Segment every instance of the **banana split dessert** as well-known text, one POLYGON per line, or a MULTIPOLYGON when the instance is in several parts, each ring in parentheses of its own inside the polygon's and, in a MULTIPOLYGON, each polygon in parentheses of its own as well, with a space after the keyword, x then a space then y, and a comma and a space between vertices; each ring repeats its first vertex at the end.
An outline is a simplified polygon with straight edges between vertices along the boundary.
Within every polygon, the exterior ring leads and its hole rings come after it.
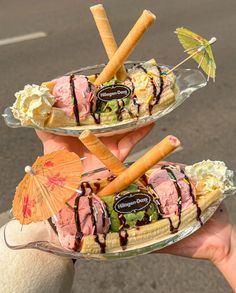
POLYGON ((145 32, 152 25, 156 18, 154 14, 145 9, 142 14, 119 47, 117 46, 109 23, 102 5, 94 5, 91 9, 103 43, 107 53, 109 61, 102 71, 96 74, 88 75, 75 73, 62 76, 40 85, 26 85, 23 90, 19 91, 15 94, 16 100, 11 108, 13 116, 20 121, 22 126, 31 126, 42 129, 49 128, 71 128, 76 129, 76 127, 91 126, 116 125, 123 122, 133 121, 150 116, 165 109, 175 102, 178 91, 175 74, 172 72, 168 74, 169 68, 165 66, 161 66, 153 59, 146 61, 128 64, 132 66, 125 67, 125 62, 145 32))
POLYGON ((202 225, 201 214, 215 202, 222 199, 225 192, 234 190, 233 177, 233 172, 227 169, 223 162, 208 160, 188 166, 160 161, 180 145, 179 140, 170 134, 152 148, 128 168, 119 161, 93 133, 87 130, 82 133, 79 138, 84 145, 110 170, 108 174, 93 172, 91 176, 83 177, 79 187, 81 193, 76 193, 59 212, 53 220, 56 227, 61 245, 65 248, 84 253, 97 253, 120 252, 150 245, 165 237, 184 229, 197 221, 202 225))
POLYGON ((168 70, 167 67, 157 65, 155 59, 139 64, 135 64, 128 72, 125 81, 121 82, 114 78, 100 86, 95 87, 94 82, 97 75, 87 76, 74 74, 67 76, 63 76, 41 85, 26 85, 23 90, 16 93, 16 100, 12 107, 13 116, 20 120, 23 126, 27 126, 31 125, 41 128, 74 127, 78 126, 99 124, 100 125, 113 124, 132 119, 138 119, 142 117, 151 115, 166 108, 175 101, 176 89, 175 77, 173 73, 165 77, 162 74, 168 70))
POLYGON ((56 216, 58 220, 54 221, 58 234, 61 245, 65 248, 86 253, 94 253, 117 252, 125 250, 133 249, 149 245, 169 235, 182 230, 197 221, 202 225, 201 214, 211 205, 222 198, 224 192, 234 189, 232 178, 234 173, 228 169, 223 162, 207 160, 193 165, 184 167, 180 165, 172 163, 160 163, 152 169, 145 173, 144 177, 147 184, 145 188, 139 186, 135 183, 130 184, 127 188, 121 191, 110 195, 102 196, 98 196, 99 192, 115 178, 111 177, 81 182, 80 187, 82 191, 81 195, 76 194, 62 210, 56 216))

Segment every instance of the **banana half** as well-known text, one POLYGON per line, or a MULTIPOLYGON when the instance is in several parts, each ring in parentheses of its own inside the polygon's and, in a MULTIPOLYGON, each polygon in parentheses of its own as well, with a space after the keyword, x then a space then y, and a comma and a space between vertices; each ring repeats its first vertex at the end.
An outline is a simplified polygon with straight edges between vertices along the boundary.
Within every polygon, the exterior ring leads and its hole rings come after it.
MULTIPOLYGON (((158 112, 161 112, 175 102, 179 91, 176 82, 176 77, 172 72, 166 77, 160 77, 161 73, 153 59, 142 64, 143 70, 137 68, 130 72, 130 78, 123 82, 127 86, 133 91, 129 105, 122 106, 122 111, 114 110, 106 112, 106 111, 90 113, 87 116, 84 120, 80 121, 81 125, 79 127, 83 126, 100 125, 110 125, 119 124, 123 122, 128 122, 142 118, 146 118, 158 112), (158 94, 158 89, 160 89, 160 94, 158 94), (135 96, 137 100, 133 100, 135 96)), ((62 109, 53 107, 48 119, 45 123, 45 127, 54 128, 60 127, 79 128, 76 125, 76 121, 73 112, 70 117, 66 115, 62 109)), ((54 85, 53 81, 52 82, 44 83, 49 89, 51 93, 54 85)), ((91 81, 95 81, 92 75, 87 78, 91 81)), ((119 104, 118 99, 117 102, 119 104)))
POLYGON ((172 229, 179 225, 178 231, 183 230, 190 226, 198 220, 200 221, 199 208, 202 213, 213 204, 222 198, 224 196, 220 190, 215 190, 215 191, 208 193, 203 196, 199 196, 197 200, 197 204, 194 204, 190 207, 182 211, 181 215, 179 216, 174 215, 169 218, 162 219, 157 221, 157 222, 141 226, 117 233, 118 232, 110 232, 106 235, 100 234, 96 236, 92 235, 83 237, 81 244, 81 248, 80 252, 85 254, 97 254, 101 253, 101 247, 103 247, 103 253, 112 253, 126 251, 148 246, 160 240, 165 237, 177 232, 172 229), (127 233, 126 237, 127 241, 126 245, 123 245, 121 240, 124 235, 121 235, 121 233, 127 233))

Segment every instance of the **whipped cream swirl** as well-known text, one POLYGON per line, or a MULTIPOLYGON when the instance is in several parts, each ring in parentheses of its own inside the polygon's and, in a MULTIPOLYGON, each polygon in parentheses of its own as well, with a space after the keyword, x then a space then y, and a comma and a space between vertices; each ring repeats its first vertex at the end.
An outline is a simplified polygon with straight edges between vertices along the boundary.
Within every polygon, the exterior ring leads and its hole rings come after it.
POLYGON ((16 100, 11 109, 15 118, 20 119, 22 126, 34 125, 42 128, 44 125, 52 110, 52 107, 55 102, 54 96, 50 93, 48 88, 43 85, 41 86, 33 84, 34 85, 26 85, 23 90, 15 93, 16 100))
POLYGON ((197 190, 202 194, 214 191, 215 190, 219 190, 224 193, 227 192, 232 192, 236 190, 233 180, 234 172, 228 169, 224 162, 218 161, 205 160, 190 166, 185 166, 185 172, 188 177, 195 182, 197 190))

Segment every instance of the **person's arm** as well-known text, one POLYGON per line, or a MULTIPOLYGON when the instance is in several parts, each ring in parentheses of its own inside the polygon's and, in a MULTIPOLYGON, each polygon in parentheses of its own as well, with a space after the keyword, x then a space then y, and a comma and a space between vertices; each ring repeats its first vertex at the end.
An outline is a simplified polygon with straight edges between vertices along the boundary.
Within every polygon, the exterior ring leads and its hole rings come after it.
POLYGON ((231 235, 230 248, 229 252, 225 257, 225 258, 220 261, 215 263, 216 266, 219 270, 224 276, 236 293, 236 226, 233 226, 232 229, 231 235))

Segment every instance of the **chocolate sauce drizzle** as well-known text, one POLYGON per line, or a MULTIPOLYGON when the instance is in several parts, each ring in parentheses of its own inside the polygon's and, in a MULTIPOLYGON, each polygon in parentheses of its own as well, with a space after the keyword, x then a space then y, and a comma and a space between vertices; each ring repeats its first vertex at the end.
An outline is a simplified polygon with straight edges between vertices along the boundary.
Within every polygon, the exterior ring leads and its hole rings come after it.
POLYGON ((160 89, 158 95, 156 96, 156 100, 155 104, 158 104, 162 93, 164 88, 164 81, 162 75, 161 68, 158 66, 156 66, 159 72, 160 78, 160 89))
MULTIPOLYGON (((166 167, 165 165, 161 167, 161 169, 165 169, 167 172, 167 173, 173 181, 177 191, 178 195, 178 204, 177 202, 178 208, 178 214, 179 220, 176 228, 175 226, 174 228, 171 218, 168 218, 170 225, 170 229, 171 233, 177 233, 181 223, 182 202, 182 197, 181 190, 178 184, 177 179, 171 169, 170 166, 167 165, 166 167)), ((186 175, 183 170, 180 170, 180 171, 184 176, 184 178, 187 182, 189 186, 189 193, 192 199, 193 204, 196 206, 197 210, 197 220, 201 223, 199 224, 203 225, 201 218, 200 219, 201 214, 201 210, 197 202, 193 193, 192 187, 189 179, 186 175)), ((161 205, 160 203, 160 207, 161 209, 161 205)))
MULTIPOLYGON (((93 190, 91 186, 88 182, 82 182, 80 187, 82 192, 81 194, 76 197, 74 205, 74 218, 76 225, 77 233, 76 231, 75 241, 75 245, 74 250, 76 251, 79 249, 80 245, 83 235, 80 222, 78 210, 79 208, 79 204, 80 198, 86 194, 86 188, 89 188, 93 193, 93 190)), ((105 253, 106 243, 106 237, 104 234, 104 242, 101 242, 97 233, 96 220, 94 215, 92 199, 92 196, 88 196, 90 211, 91 218, 92 220, 92 224, 94 228, 95 241, 99 244, 101 251, 101 253, 105 253)), ((97 190, 101 189, 100 188, 100 184, 98 182, 94 184, 97 190)), ((105 225, 105 219, 106 221, 105 215, 103 215, 103 228, 105 225)))
POLYGON ((116 113, 117 117, 118 122, 119 121, 122 121, 123 119, 122 113, 126 111, 131 116, 129 117, 133 118, 135 117, 131 111, 129 109, 125 108, 125 103, 123 99, 119 100, 117 100, 117 106, 118 108, 115 113, 116 113))
MULTIPOLYGON (((117 104, 118 108, 116 112, 115 112, 117 116, 117 121, 122 121, 123 119, 122 114, 125 110, 129 114, 131 118, 138 118, 140 114, 140 109, 141 105, 138 102, 137 96, 134 94, 135 88, 134 84, 131 77, 127 77, 131 83, 132 87, 131 91, 131 95, 133 102, 137 109, 137 115, 134 115, 130 110, 125 107, 125 104, 123 100, 121 100, 122 106, 119 102, 119 100, 117 100, 117 104)), ((149 115, 152 115, 152 111, 154 106, 159 103, 161 95, 163 91, 164 84, 163 79, 161 74, 161 70, 159 66, 156 66, 159 72, 160 76, 160 88, 158 94, 157 91, 157 86, 154 81, 153 77, 149 77, 152 85, 153 91, 153 98, 149 103, 148 107, 149 111, 149 115)), ((70 85, 71 93, 73 100, 73 110, 75 117, 76 121, 76 125, 79 126, 80 125, 80 121, 78 103, 76 96, 74 80, 75 76, 73 73, 71 76, 70 74, 70 85)), ((101 124, 101 119, 100 115, 102 114, 93 111, 95 105, 94 104, 94 99, 90 99, 90 113, 94 120, 95 124, 101 124)), ((92 92, 92 84, 87 77, 86 77, 88 84, 88 92, 92 92)), ((142 69, 146 74, 148 73, 146 69, 140 64, 135 67, 142 69)), ((109 111, 113 111, 111 107, 107 107, 109 111)), ((99 76, 95 73, 95 77, 99 76)))
MULTIPOLYGON (((161 97, 162 91, 163 93, 164 84, 163 79, 161 74, 161 70, 159 66, 156 66, 157 70, 159 71, 160 81, 160 86, 158 94, 157 91, 157 86, 154 81, 153 77, 149 77, 153 88, 153 101, 152 99, 149 103, 149 115, 152 115, 152 111, 153 107, 159 103, 161 97)), ((141 64, 136 67, 142 69, 146 74, 148 73, 146 69, 141 65, 141 64)))
MULTIPOLYGON (((147 174, 143 174, 141 177, 141 181, 142 179, 143 181, 144 182, 146 186, 150 184, 148 184, 148 179, 146 175, 147 174)), ((152 185, 150 183, 151 188, 153 189, 152 185)))
POLYGON ((168 218, 170 226, 170 230, 172 234, 177 233, 178 232, 178 228, 173 226, 173 222, 172 222, 171 218, 168 218))
POLYGON ((130 228, 129 227, 129 226, 130 225, 126 224, 126 220, 123 214, 119 213, 118 216, 120 224, 119 233, 120 245, 124 251, 126 249, 128 241, 128 233, 126 229, 130 228))
POLYGON ((89 80, 87 76, 85 78, 87 79, 88 85, 88 89, 90 93, 92 90, 92 84, 89 80))
MULTIPOLYGON (((140 111, 140 107, 141 105, 139 104, 137 100, 137 96, 135 94, 134 96, 134 91, 135 89, 134 84, 131 77, 129 75, 127 78, 131 83, 132 87, 131 92, 131 96, 134 104, 137 108, 137 113, 136 118, 140 117, 139 116, 140 111)), ((133 116, 135 115, 131 114, 133 115, 133 116)), ((132 116, 131 117, 133 118, 132 116)))
POLYGON ((163 215, 164 214, 160 200, 157 195, 152 185, 153 184, 148 183, 146 175, 143 175, 142 179, 146 180, 147 184, 146 182, 146 185, 148 188, 149 186, 152 191, 152 193, 149 189, 149 193, 150 191, 152 195, 155 203, 156 203, 157 211, 158 209, 159 214, 163 215))
POLYGON ((120 105, 120 101, 118 100, 117 101, 117 106, 118 108, 115 113, 116 113, 117 117, 118 122, 119 121, 120 121, 124 120, 122 118, 122 113, 125 105, 123 100, 120 100, 122 101, 122 105, 120 105))
POLYGON ((183 175, 184 173, 184 177, 187 182, 188 182, 190 195, 192 199, 193 204, 196 206, 197 210, 197 219, 202 227, 203 223, 200 216, 201 216, 201 211, 202 213, 200 206, 199 208, 198 202, 197 202, 192 190, 192 187, 189 179, 186 175, 183 170, 180 170, 183 175))
POLYGON ((95 188, 95 191, 94 189, 95 194, 98 193, 99 189, 100 191, 100 183, 98 182, 94 182, 94 184, 93 184, 95 188))
MULTIPOLYGON (((131 77, 129 75, 127 78, 131 83, 132 87, 131 92, 131 97, 133 101, 133 103, 136 107, 137 109, 137 113, 135 116, 129 109, 125 107, 125 103, 121 98, 120 102, 121 100, 122 106, 119 101, 119 100, 117 100, 117 104, 118 108, 115 113, 117 117, 117 121, 122 121, 123 119, 122 114, 125 110, 128 113, 131 118, 138 118, 140 114, 140 110, 141 104, 138 103, 138 101, 137 97, 134 93, 135 91, 135 87, 131 77)), ((163 78, 162 77, 161 72, 161 68, 158 66, 156 66, 159 72, 160 77, 160 81, 159 92, 156 84, 153 77, 149 76, 150 81, 152 85, 153 91, 153 99, 149 102, 148 109, 150 117, 152 114, 153 107, 159 103, 164 86, 163 78)), ((91 99, 90 104, 90 113, 94 120, 95 124, 101 124, 101 113, 93 111, 94 105, 94 99, 91 99)), ((79 123, 79 117, 76 111, 77 106, 75 107, 74 105, 74 111, 76 119, 77 125, 81 125, 79 123)), ((147 75, 148 73, 146 69, 146 68, 141 65, 143 64, 138 64, 140 65, 135 65, 136 67, 142 69, 147 75)), ((87 77, 89 91, 91 92, 92 87, 92 83, 89 81, 87 77)), ((112 108, 108 106, 107 108, 111 113, 112 109, 112 108)), ((99 76, 95 73, 95 77, 99 76)), ((75 102, 76 98, 75 100, 74 98, 74 104, 75 102)))
POLYGON ((100 113, 96 113, 92 112, 91 115, 93 117, 94 121, 96 124, 100 124, 101 120, 100 117, 100 113))
MULTIPOLYGON (((105 253, 106 244, 105 239, 105 235, 104 238, 104 242, 101 242, 98 235, 97 230, 96 221, 93 210, 92 197, 93 196, 89 196, 89 204, 91 213, 92 223, 92 224, 94 228, 95 241, 99 244, 100 248, 100 252, 103 253, 105 253)), ((103 224, 105 224, 104 219, 103 220, 103 224)))
MULTIPOLYGON (((119 230, 118 234, 119 234, 120 245, 124 251, 126 249, 128 241, 128 234, 127 230, 129 227, 130 226, 126 223, 126 219, 125 217, 122 213, 118 213, 118 217, 120 224, 119 230)), ((117 199, 117 193, 115 196, 115 199, 117 199)))
POLYGON ((145 73, 147 74, 147 72, 146 68, 143 67, 142 64, 140 64, 135 67, 142 69, 144 72, 145 73))
POLYGON ((180 226, 181 222, 182 203, 182 196, 181 189, 178 184, 176 176, 174 174, 170 168, 170 166, 167 166, 165 165, 160 168, 163 169, 167 171, 167 173, 173 181, 174 184, 178 194, 178 199, 177 203, 178 209, 178 215, 179 219, 178 222, 177 227, 174 228, 171 219, 170 222, 170 229, 172 233, 176 233, 178 230, 180 226))
POLYGON ((73 111, 76 119, 76 123, 78 127, 80 124, 79 112, 78 103, 76 97, 75 89, 74 78, 74 74, 73 74, 71 75, 70 76, 70 80, 69 78, 70 83, 70 87, 71 93, 73 100, 73 111))
POLYGON ((127 78, 131 83, 132 87, 131 92, 131 97, 134 93, 134 89, 135 90, 134 84, 131 77, 129 76, 127 76, 127 78))
POLYGON ((107 180, 110 182, 113 181, 116 177, 117 176, 111 175, 108 177, 107 176, 107 180))
POLYGON ((137 100, 137 96, 135 94, 133 97, 133 102, 134 104, 137 108, 137 119, 139 116, 140 112, 140 108, 141 104, 139 104, 137 100))
POLYGON ((75 239, 75 243, 74 250, 77 251, 79 249, 80 245, 83 235, 82 231, 81 230, 79 215, 78 211, 79 203, 81 196, 77 196, 79 197, 76 197, 74 204, 74 217, 77 231, 76 234, 75 239))
POLYGON ((147 212, 147 207, 145 210, 144 216, 142 220, 138 220, 136 223, 137 226, 142 226, 150 223, 150 221, 151 223, 150 218, 147 212))

